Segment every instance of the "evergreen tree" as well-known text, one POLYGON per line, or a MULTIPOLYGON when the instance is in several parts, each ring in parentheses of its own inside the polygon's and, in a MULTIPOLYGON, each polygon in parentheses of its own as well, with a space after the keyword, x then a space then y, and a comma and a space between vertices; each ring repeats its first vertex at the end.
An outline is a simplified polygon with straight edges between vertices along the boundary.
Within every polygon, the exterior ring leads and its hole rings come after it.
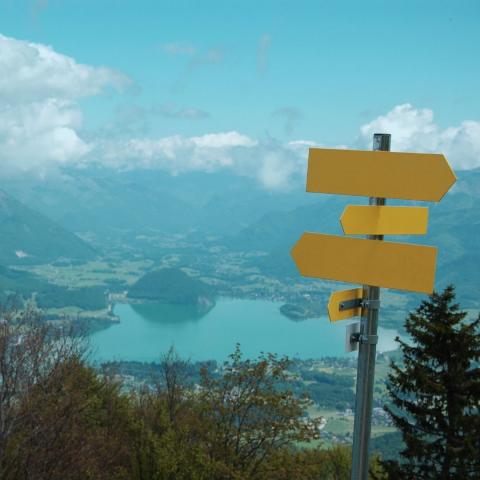
POLYGON ((393 405, 386 408, 403 437, 405 447, 401 454, 403 461, 384 463, 392 479, 480 479, 480 370, 478 362, 480 358, 480 316, 474 321, 466 321, 467 312, 460 310, 458 304, 454 303, 455 295, 454 286, 449 286, 441 293, 435 293, 407 317, 406 329, 411 337, 411 342, 399 341, 403 356, 403 365, 392 363, 389 376, 388 391, 393 405))

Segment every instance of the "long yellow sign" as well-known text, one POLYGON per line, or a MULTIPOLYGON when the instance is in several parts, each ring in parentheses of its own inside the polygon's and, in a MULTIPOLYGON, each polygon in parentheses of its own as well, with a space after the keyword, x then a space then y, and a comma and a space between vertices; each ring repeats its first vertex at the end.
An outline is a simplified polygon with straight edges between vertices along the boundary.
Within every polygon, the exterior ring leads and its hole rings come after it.
POLYGON ((290 252, 302 276, 320 278, 404 290, 426 293, 432 293, 434 286, 435 266, 437 249, 433 247, 362 239, 305 232, 290 252))
POLYGON ((355 288, 353 289, 338 291, 331 294, 327 307, 329 318, 331 322, 342 320, 361 315, 362 308, 359 304, 349 308, 349 305, 345 302, 351 302, 362 298, 363 288, 355 288))
POLYGON ((345 209, 340 219, 342 229, 345 234, 398 235, 407 235, 416 234, 423 235, 427 233, 428 217, 428 207, 422 207, 382 206, 360 206, 348 205, 345 209))
POLYGON ((387 198, 397 198, 409 200, 432 201, 438 202, 456 181, 456 177, 444 156, 440 154, 403 153, 383 151, 363 151, 309 148, 307 183, 307 192, 313 192, 387 198))

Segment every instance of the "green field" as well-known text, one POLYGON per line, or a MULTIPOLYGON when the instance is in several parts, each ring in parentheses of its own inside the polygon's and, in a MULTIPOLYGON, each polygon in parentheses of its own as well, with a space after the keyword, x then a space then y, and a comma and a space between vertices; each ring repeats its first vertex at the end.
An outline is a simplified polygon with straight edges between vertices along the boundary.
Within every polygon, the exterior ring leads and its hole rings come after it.
POLYGON ((112 262, 104 260, 95 260, 79 265, 56 265, 50 264, 19 267, 16 268, 34 273, 54 284, 71 288, 77 288, 101 285, 108 285, 109 281, 113 279, 118 282, 123 282, 128 285, 132 284, 142 276, 151 266, 153 262, 149 260, 123 260, 112 262))

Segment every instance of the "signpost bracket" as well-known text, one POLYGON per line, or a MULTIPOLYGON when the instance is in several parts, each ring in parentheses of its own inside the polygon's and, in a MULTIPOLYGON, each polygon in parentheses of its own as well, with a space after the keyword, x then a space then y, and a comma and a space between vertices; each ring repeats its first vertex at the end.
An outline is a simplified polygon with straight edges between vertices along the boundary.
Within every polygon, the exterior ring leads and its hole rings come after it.
POLYGON ((339 303, 339 311, 341 311, 358 308, 362 307, 362 302, 363 302, 362 298, 356 298, 358 299, 347 300, 340 302, 339 303))
POLYGON ((371 310, 379 310, 380 308, 380 300, 364 299, 361 304, 362 307, 371 310))
POLYGON ((358 343, 360 340, 361 333, 357 332, 350 335, 350 342, 353 343, 358 343))
POLYGON ((378 335, 361 335, 360 340, 361 343, 373 345, 378 343, 378 335))
POLYGON ((339 303, 339 311, 341 311, 358 308, 363 308, 371 310, 380 310, 380 300, 373 300, 358 298, 359 299, 346 300, 339 303))
POLYGON ((346 327, 345 350, 347 353, 358 350, 359 346, 359 341, 361 326, 361 322, 357 322, 351 324, 346 327))
POLYGON ((350 337, 350 342, 353 343, 373 344, 377 344, 378 342, 378 335, 368 335, 357 333, 352 333, 350 337))

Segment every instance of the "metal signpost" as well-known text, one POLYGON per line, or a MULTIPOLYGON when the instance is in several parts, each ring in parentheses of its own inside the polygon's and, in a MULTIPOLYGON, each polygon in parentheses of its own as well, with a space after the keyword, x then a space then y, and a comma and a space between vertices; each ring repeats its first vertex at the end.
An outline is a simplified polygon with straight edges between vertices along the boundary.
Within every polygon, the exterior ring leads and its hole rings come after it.
MULTIPOLYGON (((371 423, 376 353, 376 346, 378 339, 378 320, 380 304, 380 287, 367 285, 364 288, 364 303, 362 311, 359 340, 359 352, 358 356, 355 409, 352 458, 352 479, 368 479, 369 454, 369 444, 371 429, 371 423)), ((387 134, 375 134, 373 142, 373 150, 389 151, 391 137, 387 134)), ((385 198, 372 197, 368 200, 370 205, 377 206, 385 205, 385 198)), ((375 241, 383 240, 383 235, 369 235, 367 239, 375 241)))
POLYGON ((439 202, 457 179, 443 155, 390 152, 390 134, 373 134, 373 152, 310 148, 306 191, 322 193, 369 196, 369 206, 347 206, 341 218, 342 229, 346 235, 366 234, 366 239, 315 233, 304 233, 292 249, 291 253, 299 271, 304 276, 357 283, 365 286, 332 293, 328 305, 328 312, 331 323, 361 315, 361 322, 347 325, 346 351, 359 350, 358 360, 354 430, 353 441, 352 480, 367 480, 375 364, 380 296, 380 287, 427 293, 433 292, 437 249, 433 247, 382 241, 385 234, 399 235, 426 234, 429 210, 424 207, 399 207, 385 206, 386 198, 439 202))

